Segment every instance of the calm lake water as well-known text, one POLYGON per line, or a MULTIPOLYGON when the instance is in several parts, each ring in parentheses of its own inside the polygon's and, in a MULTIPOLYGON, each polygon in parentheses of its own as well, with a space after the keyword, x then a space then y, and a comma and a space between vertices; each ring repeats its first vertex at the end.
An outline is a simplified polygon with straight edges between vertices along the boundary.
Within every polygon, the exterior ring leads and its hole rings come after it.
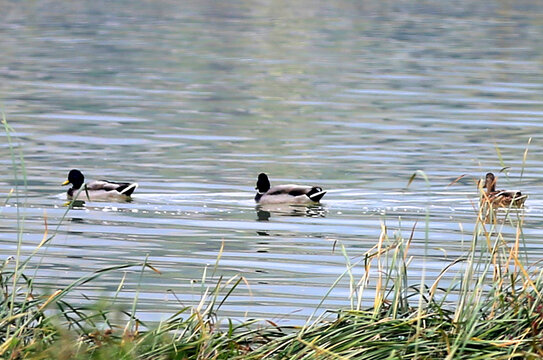
MULTIPOLYGON (((440 270, 469 249, 478 195, 475 181, 489 171, 510 168, 498 178, 502 187, 519 188, 529 195, 524 212, 527 253, 535 262, 543 257, 543 161, 543 3, 538 1, 335 1, 331 3, 263 1, 207 2, 163 1, 123 2, 2 2, 0 77, 0 103, 15 133, 14 142, 22 146, 29 186, 18 210, 8 192, 16 186, 6 135, 0 133, 0 261, 15 253, 17 246, 17 210, 24 216, 23 255, 28 255, 42 239, 46 217, 50 234, 65 212, 65 189, 60 186, 71 168, 80 168, 88 178, 137 181, 140 186, 130 203, 95 202, 69 212, 55 239, 32 262, 28 275, 39 265, 38 282, 42 288, 55 289, 97 269, 148 258, 163 274, 147 271, 140 280, 139 269, 129 270, 119 301, 129 303, 140 288, 141 318, 156 320, 181 308, 200 300, 202 275, 207 265, 210 274, 224 241, 224 251, 214 278, 243 274, 250 286, 241 285, 226 304, 222 315, 237 317, 263 317, 284 323, 300 322, 308 316, 347 266, 338 244, 343 244, 352 261, 357 261, 378 242, 382 224, 387 224, 390 238, 399 230, 408 238, 413 225, 418 222, 410 250, 412 279, 419 280, 423 266, 429 279, 435 279, 440 270), (257 210, 253 200, 256 175, 265 170, 274 184, 290 182, 319 185, 328 190, 320 207, 257 210), (417 169, 426 172, 429 184, 420 176, 407 188, 408 180, 417 169)), ((119 270, 74 292, 94 298, 115 292, 124 273, 119 270)), ((322 307, 335 308, 348 305, 349 286, 345 279, 333 291, 322 307)), ((364 274, 360 265, 354 275, 364 274)))

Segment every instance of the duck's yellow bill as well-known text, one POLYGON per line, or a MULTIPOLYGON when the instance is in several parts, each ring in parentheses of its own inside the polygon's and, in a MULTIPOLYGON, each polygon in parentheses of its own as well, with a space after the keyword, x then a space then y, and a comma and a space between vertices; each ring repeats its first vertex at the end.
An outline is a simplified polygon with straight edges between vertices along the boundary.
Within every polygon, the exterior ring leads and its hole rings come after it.
POLYGON ((67 180, 65 181, 60 185, 64 186, 70 183, 70 182, 71 181, 67 180))

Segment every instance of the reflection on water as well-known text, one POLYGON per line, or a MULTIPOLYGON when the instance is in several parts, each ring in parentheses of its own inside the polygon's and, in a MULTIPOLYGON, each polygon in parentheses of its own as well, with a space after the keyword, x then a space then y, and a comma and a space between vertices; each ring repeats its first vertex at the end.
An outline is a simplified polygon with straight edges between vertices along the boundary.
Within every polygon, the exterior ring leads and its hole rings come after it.
POLYGON ((271 216, 271 212, 266 210, 258 209, 257 210, 257 215, 258 221, 269 221, 269 220, 271 216))
POLYGON ((326 210, 323 205, 317 204, 308 206, 300 205, 276 204, 271 204, 269 205, 257 205, 256 210, 258 221, 268 221, 272 215, 277 216, 284 216, 307 217, 326 217, 326 210))
MULTIPOLYGON (((30 254, 43 238, 45 223, 56 226, 64 214, 66 197, 59 185, 70 168, 79 168, 92 179, 132 179, 141 185, 130 203, 87 202, 71 209, 54 240, 40 252, 38 280, 42 287, 57 288, 98 268, 148 258, 163 274, 147 273, 140 284, 135 272, 129 272, 120 299, 129 303, 140 286, 144 319, 155 319, 178 308, 177 296, 184 304, 199 300, 200 289, 192 281, 201 279, 205 267, 214 264, 224 241, 218 272, 225 277, 240 273, 247 279, 251 289, 240 289, 224 308, 225 315, 283 317, 296 321, 309 315, 345 267, 345 257, 333 247, 340 242, 351 257, 361 256, 375 245, 384 226, 392 233, 409 234, 417 222, 411 246, 413 282, 424 265, 427 279, 435 277, 446 264, 467 252, 476 216, 478 193, 475 179, 507 167, 498 180, 506 188, 517 188, 530 196, 519 216, 524 218, 527 256, 534 261, 541 257, 543 210, 541 198, 543 120, 542 4, 533 1, 467 2, 338 1, 320 4, 237 1, 234 6, 208 2, 135 2, 129 7, 98 1, 51 6, 41 2, 3 3, 0 97, 7 117, 17 132, 14 141, 22 146, 27 170, 27 190, 19 208, 9 190, 24 183, 14 179, 7 140, 0 143, 0 194, 0 225, 0 248, 4 258, 16 252, 18 210, 25 216, 23 254, 30 254), (254 208, 254 180, 260 172, 274 173, 274 182, 318 184, 329 191, 319 207, 254 208), (408 180, 416 170, 423 170, 430 183, 419 177, 407 188, 408 180)), ((124 274, 110 274, 80 290, 92 299, 116 290, 124 274)), ((340 281, 323 306, 334 307, 348 304, 349 284, 340 281)), ((515 224, 505 220, 502 231, 515 236, 515 224)), ((507 214, 498 211, 497 218, 503 221, 507 214)), ((364 270, 356 268, 353 276, 360 276, 364 270)))
POLYGON ((76 210, 79 209, 84 209, 86 204, 85 201, 79 200, 72 200, 65 203, 64 202, 64 206, 72 207, 70 208, 76 210))

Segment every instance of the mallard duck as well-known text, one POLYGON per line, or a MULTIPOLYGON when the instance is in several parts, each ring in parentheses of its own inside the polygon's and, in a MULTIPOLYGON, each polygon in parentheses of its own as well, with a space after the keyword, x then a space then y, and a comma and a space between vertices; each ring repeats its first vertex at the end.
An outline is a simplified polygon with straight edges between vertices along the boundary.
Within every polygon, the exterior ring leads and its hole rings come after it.
POLYGON ((285 185, 279 185, 272 187, 267 175, 264 173, 260 173, 256 185, 257 193, 255 197, 255 201, 260 204, 277 204, 281 203, 300 204, 309 204, 317 202, 327 193, 319 187, 289 184, 285 185))
POLYGON ((496 179, 493 173, 487 173, 485 178, 485 182, 482 188, 486 188, 486 192, 483 198, 494 206, 501 207, 507 207, 511 206, 518 207, 522 207, 527 198, 527 195, 522 195, 521 191, 515 190, 496 190, 496 179))
MULTIPOLYGON (((87 200, 124 199, 128 199, 133 192, 138 187, 138 183, 118 183, 105 180, 101 180, 97 181, 88 182, 79 194, 78 199, 81 200, 87 200)), ((72 184, 72 186, 67 192, 68 199, 72 199, 80 190, 84 183, 84 176, 78 169, 74 169, 69 172, 67 180, 62 185, 72 184)))

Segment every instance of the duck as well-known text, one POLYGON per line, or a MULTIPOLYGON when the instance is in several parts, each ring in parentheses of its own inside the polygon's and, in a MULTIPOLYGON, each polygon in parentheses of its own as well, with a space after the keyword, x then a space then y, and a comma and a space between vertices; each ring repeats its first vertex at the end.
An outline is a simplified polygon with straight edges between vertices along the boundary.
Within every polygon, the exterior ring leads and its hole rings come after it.
POLYGON ((326 193, 321 187, 313 186, 308 186, 291 184, 271 186, 268 176, 264 173, 259 173, 256 186, 257 193, 255 197, 256 204, 307 204, 318 203, 326 193))
POLYGON ((75 195, 81 200, 99 200, 116 199, 125 200, 129 199, 138 186, 138 183, 130 183, 126 182, 120 183, 104 180, 92 181, 86 184, 82 191, 80 190, 84 183, 85 179, 81 171, 73 168, 68 174, 68 178, 62 185, 72 184, 72 186, 67 192, 67 199, 73 199, 75 195))
POLYGON ((484 196, 485 201, 488 201, 491 205, 499 207, 522 207, 527 198, 527 195, 522 195, 521 191, 515 190, 496 190, 496 184, 497 180, 493 173, 490 172, 486 174, 484 183, 483 188, 486 188, 486 192, 484 196))

